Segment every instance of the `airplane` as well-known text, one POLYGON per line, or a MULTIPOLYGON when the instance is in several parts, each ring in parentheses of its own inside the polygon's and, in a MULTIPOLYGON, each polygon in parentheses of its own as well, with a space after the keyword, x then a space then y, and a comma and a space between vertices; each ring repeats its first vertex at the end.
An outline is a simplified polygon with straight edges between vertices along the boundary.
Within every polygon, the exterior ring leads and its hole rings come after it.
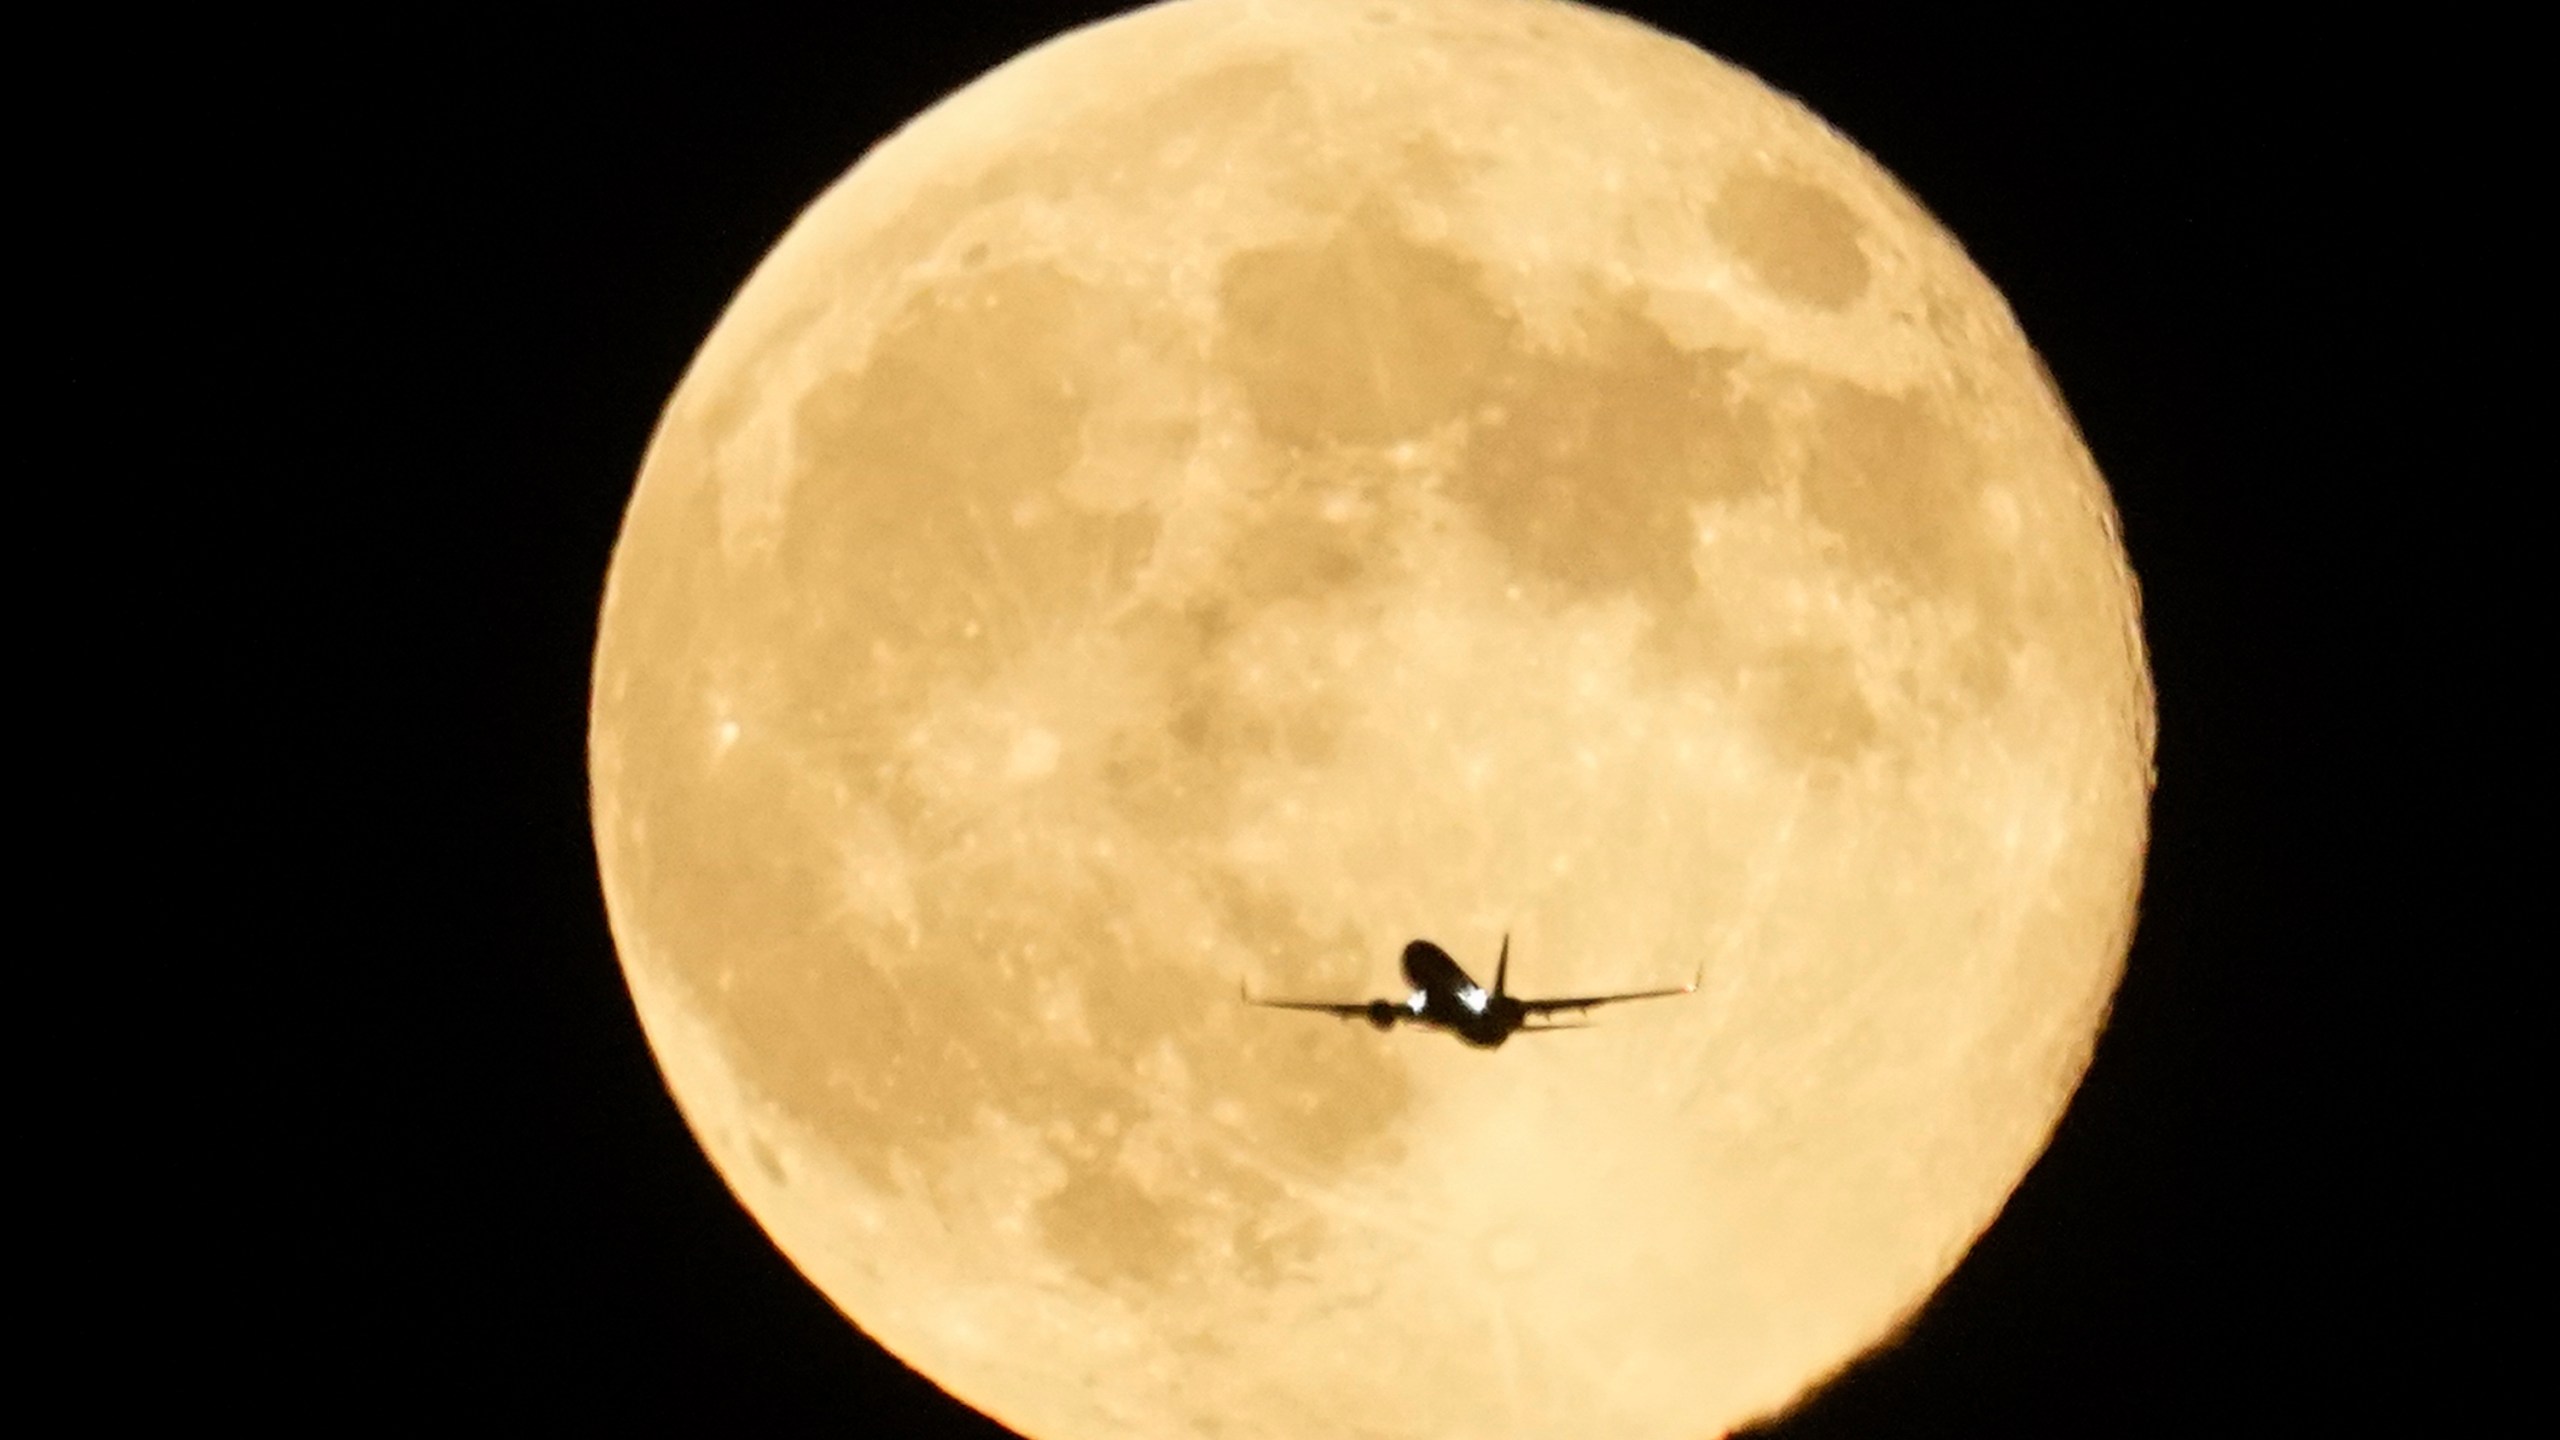
POLYGON ((1504 935, 1492 990, 1481 988, 1439 945, 1417 938, 1404 948, 1400 967, 1412 988, 1402 1001, 1334 1002, 1269 999, 1254 996, 1248 984, 1240 986, 1244 1000, 1255 1005, 1328 1014, 1344 1019, 1364 1018, 1382 1032, 1403 1021, 1445 1030, 1472 1046, 1486 1050, 1498 1047, 1514 1034, 1588 1027, 1586 1021, 1530 1023, 1561 1011, 1588 1011, 1606 1004, 1694 993, 1704 970, 1686 986, 1589 996, 1525 999, 1507 993, 1508 934, 1504 935))

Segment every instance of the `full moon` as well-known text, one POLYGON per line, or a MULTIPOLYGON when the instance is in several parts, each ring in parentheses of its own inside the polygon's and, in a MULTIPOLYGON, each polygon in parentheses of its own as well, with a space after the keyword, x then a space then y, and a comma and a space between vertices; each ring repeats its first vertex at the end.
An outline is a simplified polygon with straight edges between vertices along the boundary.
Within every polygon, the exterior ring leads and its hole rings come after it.
POLYGON ((623 523, 604 596, 589 733, 594 825, 612 928, 649 1041, 707 1155, 783 1252, 860 1328, 955 1396, 1038 1440, 1708 1436, 1778 1410, 1894 1330, 1964 1256, 2047 1140, 2087 1063, 2127 952, 2145 843, 2154 714, 2135 589, 2104 483, 2008 307, 1948 234, 1868 156, 1752 75, 1620 16, 1547 0, 1179 0, 1058 37, 954 93, 869 153, 802 215, 735 297, 665 408, 623 523), (1403 996, 1396 955, 1427 937, 1485 979, 1506 933, 1514 994, 1699 986, 1497 1048, 1240 1003, 1239 988, 1344 1001, 1403 996))

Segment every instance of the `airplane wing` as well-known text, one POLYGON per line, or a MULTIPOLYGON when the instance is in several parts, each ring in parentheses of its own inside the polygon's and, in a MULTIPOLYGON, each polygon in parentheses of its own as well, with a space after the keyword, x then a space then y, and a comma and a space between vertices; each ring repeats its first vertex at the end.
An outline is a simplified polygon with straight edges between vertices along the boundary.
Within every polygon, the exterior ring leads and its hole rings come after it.
POLYGON ((1668 988, 1586 996, 1542 998, 1538 999, 1519 998, 1517 1002, 1527 1016, 1542 1016, 1564 1011, 1586 1011, 1601 1006, 1627 1001, 1691 994, 1697 989, 1702 974, 1684 986, 1668 988))
POLYGON ((1368 1002, 1350 1003, 1267 999, 1247 996, 1248 1002, 1260 1006, 1330 1014, 1345 1018, 1365 1018, 1372 1008, 1368 1002))
POLYGON ((1297 1010, 1333 1015, 1345 1019, 1361 1018, 1374 1020, 1382 1007, 1391 1011, 1397 1008, 1384 1001, 1364 1002, 1333 1002, 1302 1000, 1274 999, 1254 996, 1247 985, 1240 985, 1240 993, 1246 1002, 1259 1006, 1297 1010))

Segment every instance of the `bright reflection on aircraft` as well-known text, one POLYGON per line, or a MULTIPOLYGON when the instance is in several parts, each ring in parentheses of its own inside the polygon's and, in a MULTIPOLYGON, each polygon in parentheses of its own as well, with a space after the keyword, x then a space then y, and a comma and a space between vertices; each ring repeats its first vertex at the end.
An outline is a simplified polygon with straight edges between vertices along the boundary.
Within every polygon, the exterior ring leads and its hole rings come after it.
POLYGON ((1507 993, 1508 935, 1504 936, 1491 991, 1477 984, 1445 951, 1428 940, 1416 939, 1405 947, 1400 965, 1412 989, 1402 1001, 1333 1002, 1260 998, 1245 987, 1243 999, 1256 1005, 1329 1014, 1343 1019, 1364 1018, 1382 1031, 1403 1020, 1447 1031, 1474 1047, 1492 1049, 1518 1033, 1585 1027, 1583 1022, 1556 1022, 1545 1017, 1626 1001, 1694 993, 1698 976, 1685 986, 1585 996, 1525 999, 1507 993))

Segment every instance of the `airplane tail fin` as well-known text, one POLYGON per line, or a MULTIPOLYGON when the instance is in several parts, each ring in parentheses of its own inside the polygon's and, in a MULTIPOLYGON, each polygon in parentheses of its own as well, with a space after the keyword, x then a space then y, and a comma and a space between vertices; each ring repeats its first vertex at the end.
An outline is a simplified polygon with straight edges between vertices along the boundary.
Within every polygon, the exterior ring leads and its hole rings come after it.
POLYGON ((1504 936, 1498 960, 1493 993, 1498 997, 1507 994, 1508 932, 1504 936))

